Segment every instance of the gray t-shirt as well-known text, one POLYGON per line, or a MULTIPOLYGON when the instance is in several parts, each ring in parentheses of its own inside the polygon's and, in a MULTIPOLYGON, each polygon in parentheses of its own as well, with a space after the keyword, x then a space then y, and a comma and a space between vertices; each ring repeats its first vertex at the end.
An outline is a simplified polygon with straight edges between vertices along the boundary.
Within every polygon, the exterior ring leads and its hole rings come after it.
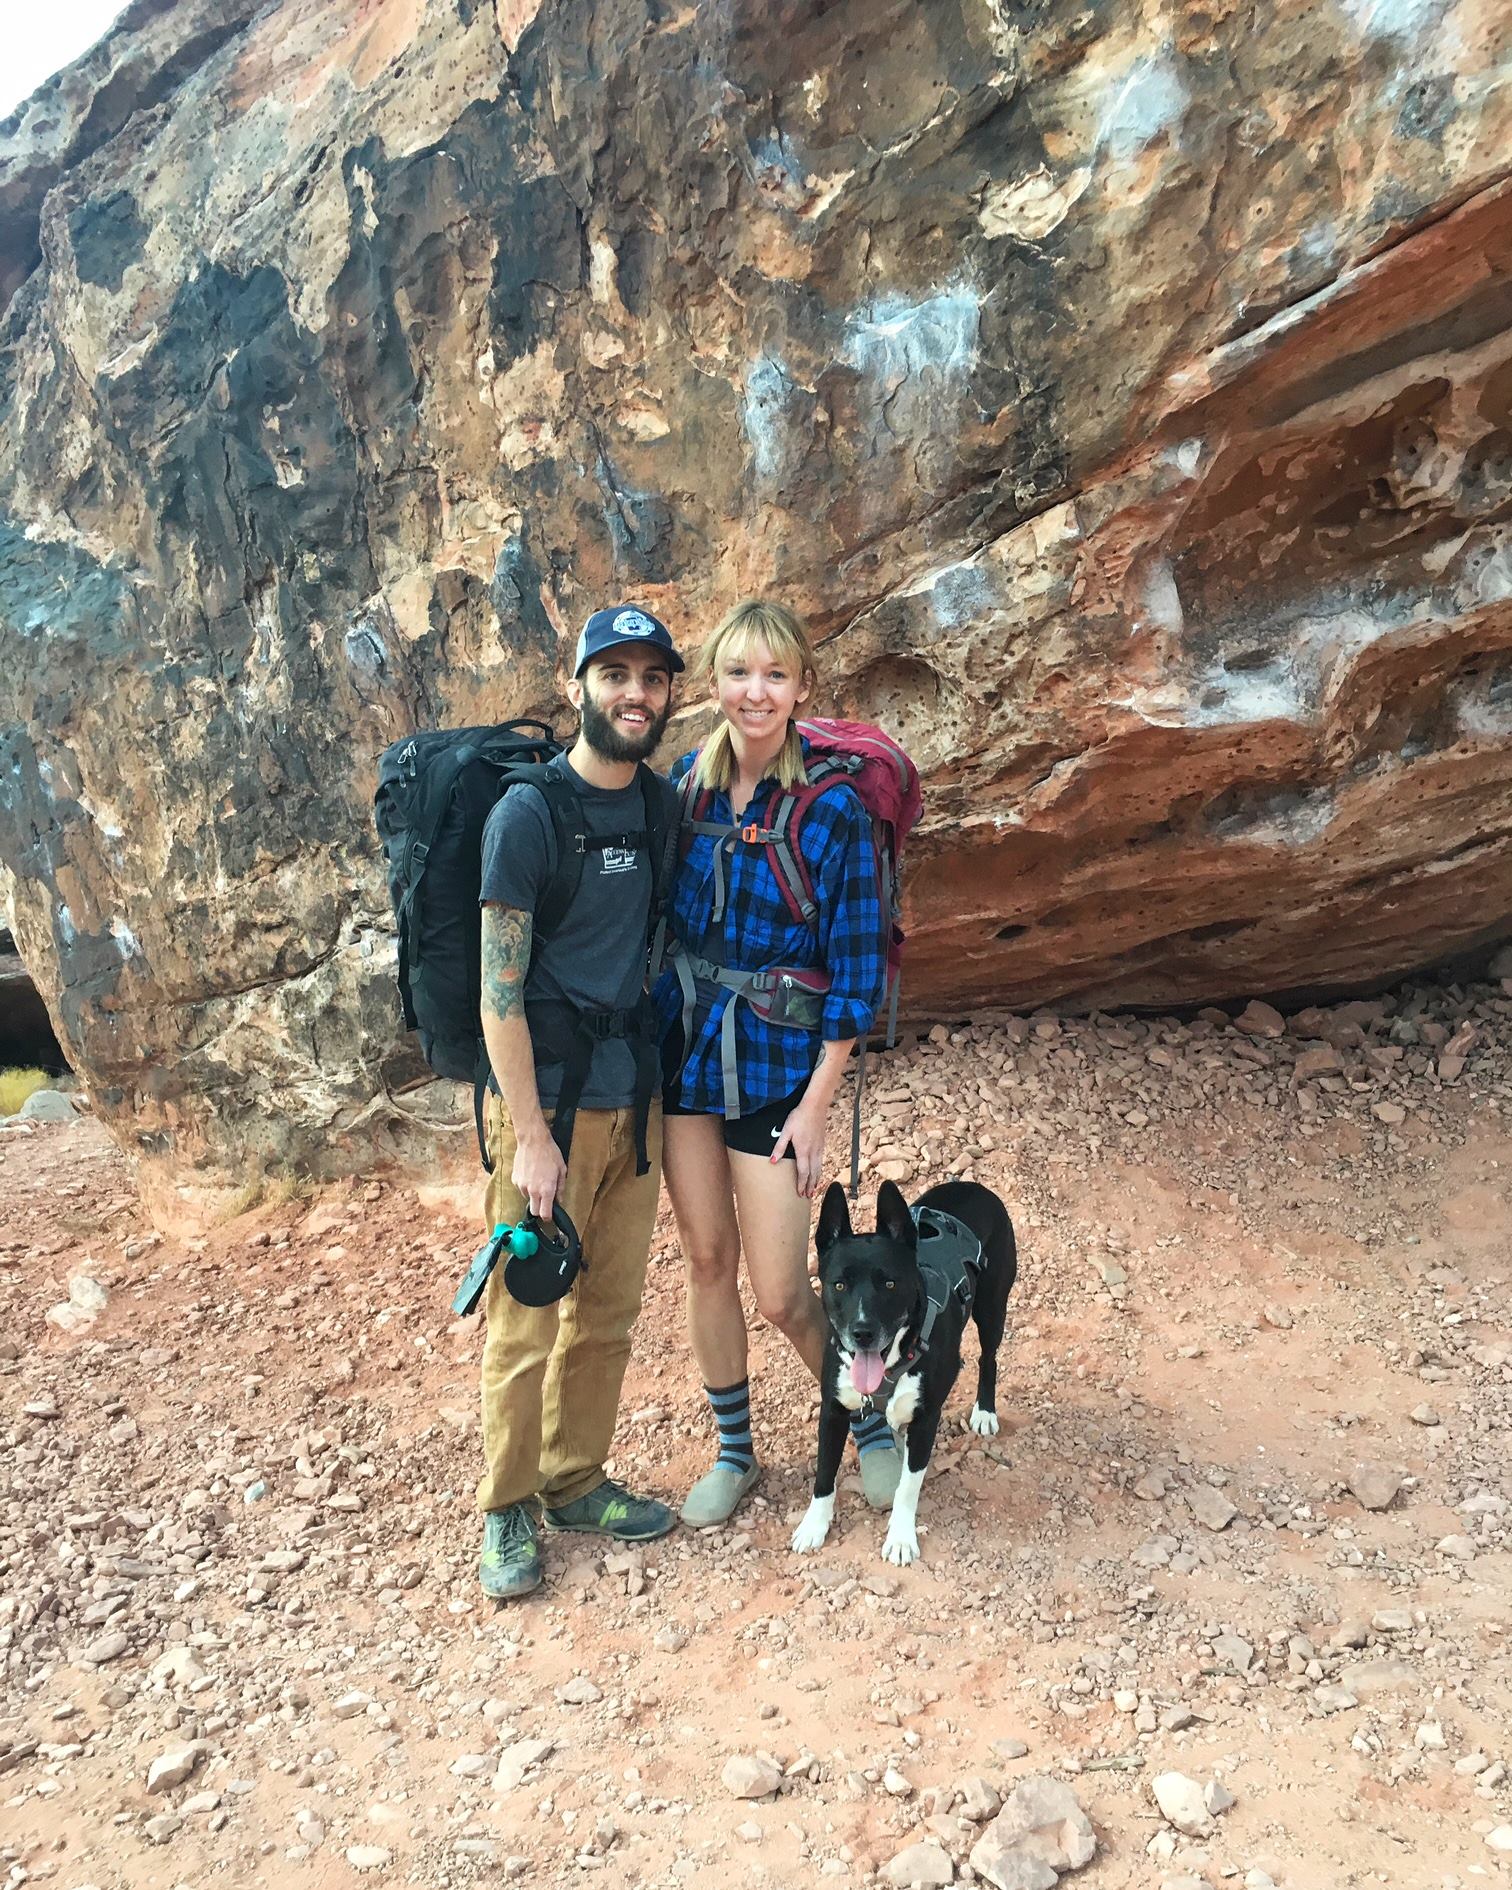
MULTIPOLYGON (((525 991, 527 1009, 543 1000, 564 999, 577 1007, 597 1011, 626 1008, 638 1001, 644 987, 652 869, 647 845, 586 850, 578 893, 559 927, 536 947, 525 991)), ((542 794, 530 785, 512 787, 492 810, 485 828, 482 850, 481 900, 535 913, 556 870, 558 848, 550 811, 542 794)), ((586 831, 599 835, 646 831, 646 816, 639 782, 620 790, 604 790, 585 783, 562 757, 549 766, 572 783, 582 801, 586 831)), ((635 1094, 635 1062, 631 1046, 621 1038, 596 1043, 579 1106, 614 1110, 632 1105, 635 1094)), ((553 1108, 561 1088, 562 1064, 543 1062, 537 1044, 536 1075, 542 1108, 553 1108)))

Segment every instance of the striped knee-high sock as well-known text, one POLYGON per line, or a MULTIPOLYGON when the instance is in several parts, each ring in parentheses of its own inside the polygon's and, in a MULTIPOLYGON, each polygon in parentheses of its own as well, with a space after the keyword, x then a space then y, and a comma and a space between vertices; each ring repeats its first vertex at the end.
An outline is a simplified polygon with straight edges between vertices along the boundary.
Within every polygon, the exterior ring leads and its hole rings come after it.
POLYGON ((853 1413, 850 1420, 851 1433, 860 1455, 872 1450, 894 1448, 896 1440, 882 1413, 874 1410, 869 1414, 853 1413))
POLYGON ((704 1386, 718 1428, 719 1448, 716 1464, 742 1473, 754 1467, 754 1454, 750 1416, 749 1379, 722 1389, 704 1386))

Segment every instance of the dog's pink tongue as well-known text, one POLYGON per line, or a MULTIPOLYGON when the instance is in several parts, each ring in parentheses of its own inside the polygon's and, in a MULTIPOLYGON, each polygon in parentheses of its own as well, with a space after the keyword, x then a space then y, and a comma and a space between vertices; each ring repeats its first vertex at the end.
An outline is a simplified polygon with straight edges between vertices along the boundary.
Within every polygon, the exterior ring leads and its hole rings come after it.
POLYGON ((853 1388, 864 1395, 874 1393, 881 1384, 884 1376, 883 1354, 879 1351, 859 1351, 853 1355, 851 1370, 853 1388))

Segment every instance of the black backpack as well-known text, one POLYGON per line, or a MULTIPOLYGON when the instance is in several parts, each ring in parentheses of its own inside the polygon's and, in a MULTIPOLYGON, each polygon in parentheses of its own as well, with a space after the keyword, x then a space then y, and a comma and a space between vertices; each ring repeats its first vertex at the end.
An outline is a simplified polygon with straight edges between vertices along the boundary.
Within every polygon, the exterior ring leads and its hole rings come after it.
MULTIPOLYGON (((533 937, 539 942, 560 924, 580 884, 585 850, 640 836, 586 837, 579 802, 570 784, 546 766, 565 751, 550 729, 537 721, 520 722, 417 733, 392 744, 380 758, 374 818, 384 850, 398 936, 397 981, 406 1025, 419 1034, 422 1053, 436 1074, 473 1084, 480 1145, 487 1166, 481 1127, 481 1099, 491 1074, 481 1027, 481 858, 484 827, 497 799, 514 784, 527 782, 543 791, 556 830, 559 867, 533 918, 533 937)), ((677 807, 674 790, 643 766, 639 772, 647 814, 646 842, 653 868, 652 931, 658 939, 676 857, 677 807)), ((630 1033, 617 1014, 591 1014, 575 1021, 587 1026, 583 1036, 630 1033)), ((565 1157, 575 1105, 563 1088, 555 1126, 565 1157)), ((649 1095, 638 1099, 640 1142, 649 1095)))

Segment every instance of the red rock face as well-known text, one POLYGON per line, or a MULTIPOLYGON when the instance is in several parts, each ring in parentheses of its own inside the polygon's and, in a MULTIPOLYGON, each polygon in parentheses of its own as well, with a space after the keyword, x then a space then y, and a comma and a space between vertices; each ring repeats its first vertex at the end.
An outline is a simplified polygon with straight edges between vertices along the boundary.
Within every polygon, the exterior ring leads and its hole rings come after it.
POLYGON ((588 608, 633 595, 693 640, 738 594, 774 591, 822 632, 829 702, 888 724, 924 764, 930 813, 911 855, 909 1005, 923 1015, 990 1005, 1164 1003, 1367 982, 1503 934, 1512 905, 1512 205, 1503 175, 1512 124, 1507 11, 1484 0, 1357 0, 1266 15, 1216 5, 1147 21, 1133 6, 900 5, 716 5, 661 14, 604 0, 370 7, 301 0, 261 12, 183 2, 121 32, 27 106, 0 138, 6 341, 0 364, 0 857, 15 875, 16 932, 75 1062, 124 1141, 165 1185, 371 1156, 414 1061, 396 1033, 389 927, 367 809, 377 752, 414 724, 555 711, 559 656, 588 608))

